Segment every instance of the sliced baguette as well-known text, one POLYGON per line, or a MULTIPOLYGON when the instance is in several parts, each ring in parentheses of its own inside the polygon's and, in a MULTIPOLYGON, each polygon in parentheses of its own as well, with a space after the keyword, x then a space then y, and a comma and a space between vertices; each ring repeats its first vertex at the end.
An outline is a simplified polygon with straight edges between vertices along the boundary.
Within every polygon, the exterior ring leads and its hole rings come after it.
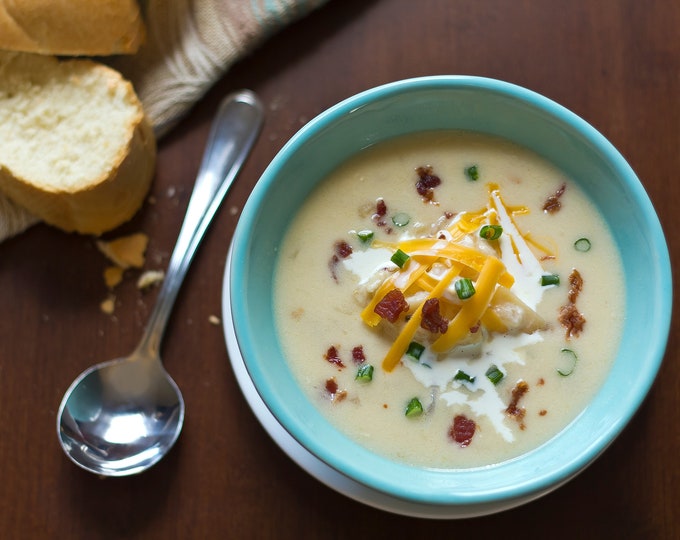
POLYGON ((11 199, 48 223, 65 230, 98 235, 129 220, 141 206, 149 188, 155 168, 156 144, 152 128, 130 83, 124 80, 118 72, 95 62, 83 59, 60 61, 53 57, 32 54, 0 51, 0 183, 0 189, 11 199))
POLYGON ((85 55, 89 56, 136 53, 145 36, 145 28, 137 0, 0 0, 0 49, 55 55, 85 55))

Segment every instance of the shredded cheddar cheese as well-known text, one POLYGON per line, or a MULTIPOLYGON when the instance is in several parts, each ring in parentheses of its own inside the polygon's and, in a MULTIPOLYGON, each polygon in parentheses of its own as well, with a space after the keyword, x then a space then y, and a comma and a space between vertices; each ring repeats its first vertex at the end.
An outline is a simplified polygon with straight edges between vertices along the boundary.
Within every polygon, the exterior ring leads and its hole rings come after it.
POLYGON ((477 211, 459 213, 449 227, 435 238, 423 238, 407 239, 397 242, 374 241, 372 247, 405 252, 409 257, 408 264, 395 270, 383 281, 361 313, 362 320, 370 327, 376 327, 382 319, 376 312, 376 307, 393 289, 399 289, 406 297, 418 299, 418 305, 407 314, 397 336, 383 360, 382 366, 385 371, 391 371, 398 365, 421 325, 423 318, 422 310, 426 300, 439 299, 442 314, 449 321, 444 333, 433 338, 430 348, 436 354, 446 353, 467 338, 473 328, 481 324, 490 332, 506 332, 509 326, 492 307, 500 300, 493 300, 499 287, 506 292, 498 296, 507 299, 515 280, 505 263, 516 270, 522 267, 522 253, 526 253, 529 245, 549 256, 554 256, 555 250, 530 236, 520 233, 512 217, 528 213, 525 206, 508 206, 504 204, 497 185, 490 183, 487 207, 477 211), (491 242, 482 250, 462 240, 478 232, 483 225, 496 225, 506 223, 510 232, 502 242, 491 242), (464 277, 474 281, 474 295, 465 299, 459 299, 453 294, 451 285, 457 277, 464 277), (502 252, 501 245, 512 252, 510 259, 502 252))
MULTIPOLYGON (((385 371, 392 371, 398 363, 406 350, 419 326, 422 319, 422 309, 425 301, 418 306, 416 311, 411 317, 402 330, 383 360, 382 366, 385 371)), ((460 272, 462 268, 460 265, 454 265, 448 271, 431 292, 428 298, 438 298, 460 272)))
POLYGON ((468 300, 464 304, 453 320, 449 327, 447 332, 437 339, 432 346, 432 350, 436 352, 444 352, 450 349, 470 332, 470 328, 479 321, 490 302, 501 274, 506 270, 503 263, 495 257, 489 257, 485 262, 483 267, 475 284, 476 293, 468 300))
POLYGON ((371 301, 362 312, 361 316, 365 323, 373 327, 380 323, 381 317, 374 312, 375 308, 380 301, 384 298, 387 293, 396 288, 401 288, 407 290, 427 269, 427 264, 430 258, 428 257, 424 265, 417 261, 410 261, 408 272, 408 277, 403 287, 397 287, 396 282, 401 275, 397 273, 393 274, 379 287, 371 301))

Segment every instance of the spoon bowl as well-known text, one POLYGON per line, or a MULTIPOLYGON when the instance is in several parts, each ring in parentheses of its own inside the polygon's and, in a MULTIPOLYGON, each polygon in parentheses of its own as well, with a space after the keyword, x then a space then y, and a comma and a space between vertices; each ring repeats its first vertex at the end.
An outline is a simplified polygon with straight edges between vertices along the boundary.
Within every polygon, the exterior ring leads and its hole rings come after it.
POLYGON ((123 476, 143 471, 161 459, 177 439, 182 429, 185 407, 183 398, 177 385, 164 369, 159 358, 146 358, 135 352, 130 357, 117 359, 94 366, 82 373, 74 382, 67 395, 60 418, 60 438, 64 449, 72 459, 89 470, 108 476, 123 476))
POLYGON ((241 168, 261 129, 263 117, 262 105, 254 94, 244 90, 227 96, 222 102, 212 126, 205 152, 178 239, 172 254, 166 275, 156 303, 139 345, 129 356, 95 365, 78 376, 64 395, 57 416, 57 432, 62 449, 75 464, 88 471, 105 476, 123 476, 142 472, 159 461, 175 443, 182 429, 185 410, 184 400, 178 386, 163 367, 160 356, 160 343, 175 299, 188 268, 208 226, 241 168))

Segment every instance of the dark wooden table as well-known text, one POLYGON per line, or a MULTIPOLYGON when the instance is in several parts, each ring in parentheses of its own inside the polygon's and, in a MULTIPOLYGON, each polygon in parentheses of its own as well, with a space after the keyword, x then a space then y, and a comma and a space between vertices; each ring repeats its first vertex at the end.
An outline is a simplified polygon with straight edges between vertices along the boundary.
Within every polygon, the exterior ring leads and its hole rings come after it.
POLYGON ((267 121, 257 146, 207 236, 182 289, 164 343, 165 364, 183 391, 188 410, 179 443, 165 460, 141 476, 103 480, 75 467, 62 453, 56 438, 55 415, 64 391, 79 372, 90 364, 129 352, 139 338, 158 290, 142 293, 135 286, 136 272, 129 272, 118 289, 115 315, 104 315, 98 306, 107 294, 102 275, 106 263, 91 237, 72 235, 41 225, 0 245, 0 538, 31 538, 435 538, 439 537, 680 539, 680 362, 677 316, 673 325, 666 357, 655 386, 630 425, 594 465, 558 491, 521 508, 474 520, 432 521, 394 515, 359 504, 319 483, 293 463, 271 440, 245 404, 230 367, 221 326, 211 323, 211 316, 220 316, 222 278, 228 244, 247 195, 272 157, 302 124, 329 106, 361 90, 398 79, 431 74, 472 74, 499 78, 528 87, 558 101, 593 124, 618 147, 641 178, 664 224, 674 265, 680 263, 680 244, 674 230, 680 230, 680 3, 673 0, 525 0, 331 0, 324 7, 275 36, 231 70, 160 145, 157 172, 152 192, 156 201, 111 236, 144 230, 150 237, 146 268, 164 268, 175 240, 217 103, 225 93, 247 86, 258 93, 266 105, 267 121))

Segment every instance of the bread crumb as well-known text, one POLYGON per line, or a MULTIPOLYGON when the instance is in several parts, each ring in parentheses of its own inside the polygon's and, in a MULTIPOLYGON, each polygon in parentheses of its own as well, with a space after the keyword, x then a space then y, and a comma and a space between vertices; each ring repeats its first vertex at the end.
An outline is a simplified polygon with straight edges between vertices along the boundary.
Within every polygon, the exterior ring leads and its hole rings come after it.
POLYGON ((154 285, 158 284, 164 279, 165 275, 164 271, 158 270, 150 270, 143 272, 139 277, 137 281, 137 288, 141 290, 146 289, 154 285))
POLYGON ((123 276, 123 269, 118 266, 108 266, 104 271, 104 280, 107 288, 112 289, 122 282, 123 276))
POLYGON ((284 107, 288 100, 285 96, 280 95, 276 95, 269 104, 270 111, 275 112, 284 107))
POLYGON ((123 269, 132 267, 141 268, 145 261, 145 253, 149 239, 147 235, 143 233, 135 233, 108 242, 100 240, 96 242, 97 248, 115 264, 123 269))
POLYGON ((219 326, 221 322, 220 318, 218 316, 214 315, 210 315, 208 318, 208 321, 212 324, 216 326, 219 326))
POLYGON ((111 294, 104 300, 100 304, 100 308, 102 312, 108 315, 114 314, 115 306, 115 296, 111 294))
MULTIPOLYGON (((96 246, 113 264, 105 268, 103 276, 105 284, 109 291, 109 296, 100 303, 100 309, 104 314, 112 315, 115 309, 115 297, 112 292, 123 280, 125 270, 129 268, 141 268, 145 263, 145 253, 150 238, 144 233, 135 233, 109 241, 97 240, 96 246)), ((164 272, 154 271, 148 271, 140 276, 136 285, 140 289, 148 287, 162 280, 164 276, 164 272)))

